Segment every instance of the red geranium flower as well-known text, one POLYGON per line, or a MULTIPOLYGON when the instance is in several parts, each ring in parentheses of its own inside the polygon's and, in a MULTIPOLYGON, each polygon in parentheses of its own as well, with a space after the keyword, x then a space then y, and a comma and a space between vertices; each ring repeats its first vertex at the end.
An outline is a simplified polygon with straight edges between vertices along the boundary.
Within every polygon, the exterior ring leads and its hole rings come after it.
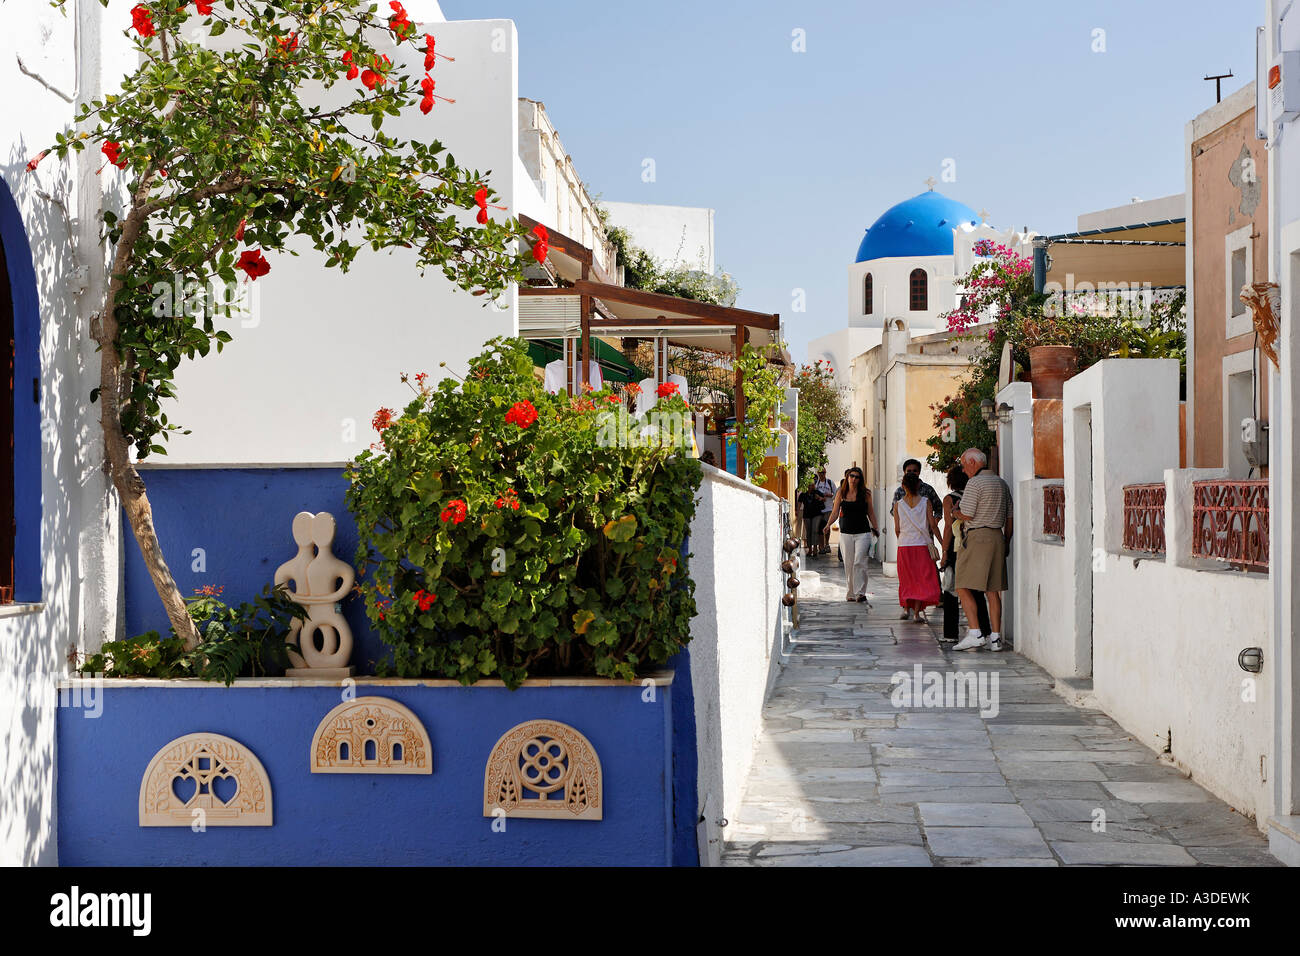
POLYGON ((537 420, 538 414, 535 408, 530 401, 526 400, 514 404, 505 416, 505 421, 516 425, 522 429, 526 429, 537 420))
POLYGON ((621 399, 616 395, 607 395, 604 400, 608 403, 612 404, 616 404, 621 403, 622 399, 621 399))
POLYGON ((465 502, 460 499, 453 499, 440 514, 440 518, 443 523, 450 521, 456 524, 462 523, 465 519, 467 515, 467 507, 465 502))
POLYGON ((107 141, 103 144, 102 149, 103 154, 107 157, 108 161, 119 168, 124 168, 128 165, 126 160, 119 158, 121 146, 118 142, 107 141))
POLYGON ((131 9, 132 19, 132 27, 143 37, 150 37, 156 34, 150 11, 142 4, 138 4, 131 9))
POLYGON ((393 417, 393 410, 386 408, 380 408, 375 414, 372 420, 372 425, 376 431, 381 432, 392 425, 393 417))
POLYGON ((236 267, 244 270, 252 281, 270 271, 270 265, 265 259, 260 249, 255 250, 245 250, 241 254, 236 267))
POLYGON ((421 612, 428 610, 436 600, 436 595, 421 589, 411 596, 421 612))
POLYGON ((678 393, 678 385, 673 382, 665 382, 658 385, 657 390, 657 397, 664 398, 678 393))
POLYGON ((385 619, 385 609, 389 606, 390 602, 389 600, 382 600, 377 602, 375 605, 378 617, 381 621, 385 619))

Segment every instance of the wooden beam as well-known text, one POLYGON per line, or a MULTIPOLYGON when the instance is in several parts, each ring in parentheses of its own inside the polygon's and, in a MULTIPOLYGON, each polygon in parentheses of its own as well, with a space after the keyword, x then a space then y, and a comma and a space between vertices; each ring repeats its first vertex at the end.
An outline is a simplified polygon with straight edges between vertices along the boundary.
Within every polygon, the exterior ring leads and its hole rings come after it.
POLYGON ((749 326, 775 331, 779 328, 779 316, 775 315, 709 304, 662 294, 631 289, 614 285, 581 280, 575 284, 576 291, 594 296, 606 302, 617 302, 652 309, 665 314, 674 313, 678 316, 715 321, 720 325, 733 326, 749 326))
MULTIPOLYGON (((744 376, 739 363, 743 349, 749 338, 748 326, 736 325, 734 339, 735 377, 735 402, 737 431, 738 435, 745 421, 746 409, 745 395, 743 390, 744 376)), ((736 473, 738 477, 745 478, 746 463, 743 449, 737 441, 737 458, 736 473)))

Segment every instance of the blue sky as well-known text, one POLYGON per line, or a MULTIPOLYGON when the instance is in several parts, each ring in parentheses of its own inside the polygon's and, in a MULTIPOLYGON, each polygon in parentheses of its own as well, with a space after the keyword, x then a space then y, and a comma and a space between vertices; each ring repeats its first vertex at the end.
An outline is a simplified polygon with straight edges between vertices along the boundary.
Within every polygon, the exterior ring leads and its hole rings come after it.
POLYGON ((1052 233, 1072 229, 1079 213, 1184 191, 1182 152, 1185 122, 1214 102, 1214 83, 1201 80, 1206 73, 1236 73, 1223 83, 1225 97, 1253 77, 1255 28, 1263 21, 1263 0, 1036 0, 779 3, 772 0, 620 3, 603 0, 441 0, 448 18, 506 17, 519 26, 521 95, 542 100, 589 188, 603 199, 714 207, 718 263, 737 277, 741 307, 781 313, 793 356, 803 361, 808 340, 844 326, 846 319, 846 271, 864 231, 885 208, 924 189, 926 177, 942 178, 945 159, 954 159, 956 179, 935 188, 989 214, 989 222, 1052 233), (792 291, 806 290, 807 312, 792 313, 792 291), (644 158, 655 159, 656 182, 641 182, 644 158), (794 30, 805 31, 806 53, 791 50, 794 30), (1104 30, 1105 52, 1093 52, 1095 30, 1104 30))

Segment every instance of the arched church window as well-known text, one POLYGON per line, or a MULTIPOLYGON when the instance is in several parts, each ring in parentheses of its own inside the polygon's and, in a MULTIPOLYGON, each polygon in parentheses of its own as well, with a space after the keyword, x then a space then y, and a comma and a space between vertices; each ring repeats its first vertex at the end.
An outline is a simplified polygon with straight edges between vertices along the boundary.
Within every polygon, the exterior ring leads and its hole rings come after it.
POLYGON ((869 273, 864 276, 864 315, 871 315, 873 312, 873 276, 869 273))
POLYGON ((910 311, 928 311, 928 277, 924 269, 913 269, 910 275, 910 311))

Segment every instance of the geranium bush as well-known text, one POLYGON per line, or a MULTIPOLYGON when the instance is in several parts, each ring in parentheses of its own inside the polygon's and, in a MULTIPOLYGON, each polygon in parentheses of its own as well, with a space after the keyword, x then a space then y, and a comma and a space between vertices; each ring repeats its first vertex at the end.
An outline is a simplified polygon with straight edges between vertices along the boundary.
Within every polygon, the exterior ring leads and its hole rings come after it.
POLYGON ((513 689, 530 676, 589 675, 627 679, 663 663, 687 642, 695 605, 684 545, 701 477, 699 462, 690 456, 685 401, 673 393, 659 398, 651 419, 628 419, 624 396, 609 389, 588 391, 581 397, 548 394, 536 378, 523 341, 496 339, 473 361, 463 382, 449 377, 433 389, 422 375, 409 382, 416 394, 399 417, 385 409, 375 418, 380 440, 350 465, 347 501, 361 531, 356 563, 365 570, 360 584, 370 621, 392 652, 380 671, 404 677, 437 676, 468 683, 498 677, 513 689))

